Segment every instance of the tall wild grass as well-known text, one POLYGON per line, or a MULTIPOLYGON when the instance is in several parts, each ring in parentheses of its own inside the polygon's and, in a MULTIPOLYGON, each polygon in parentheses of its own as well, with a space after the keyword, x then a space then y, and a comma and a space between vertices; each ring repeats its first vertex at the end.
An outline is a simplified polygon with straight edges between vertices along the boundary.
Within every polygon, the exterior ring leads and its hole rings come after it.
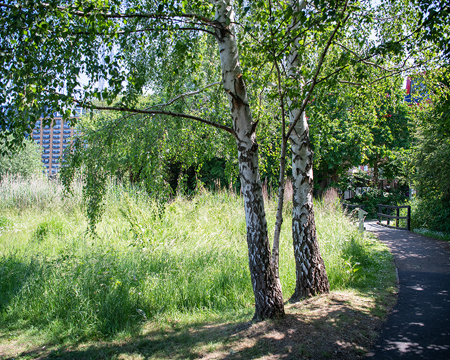
MULTIPOLYGON (((137 189, 128 189, 118 185, 111 185, 107 193, 104 217, 95 235, 86 231, 87 224, 82 214, 81 190, 77 190, 70 199, 62 197, 62 188, 58 182, 35 178, 28 180, 7 178, 0 187, 0 326, 11 330, 32 328, 58 339, 92 339, 137 331, 144 321, 166 317, 179 318, 187 316, 205 320, 245 311, 252 312, 253 296, 248 267, 243 200, 231 191, 200 192, 190 199, 178 197, 163 205, 151 199, 137 189)), ((359 234, 356 228, 342 212, 337 198, 331 194, 316 204, 317 228, 321 247, 332 289, 357 289, 361 291, 374 288, 390 257, 386 249, 359 234)), ((286 207, 281 239, 280 276, 286 299, 293 293, 295 284, 295 264, 292 254, 289 218, 291 211, 289 201, 286 207)), ((275 224, 276 201, 267 199, 266 208, 269 224, 275 224)))

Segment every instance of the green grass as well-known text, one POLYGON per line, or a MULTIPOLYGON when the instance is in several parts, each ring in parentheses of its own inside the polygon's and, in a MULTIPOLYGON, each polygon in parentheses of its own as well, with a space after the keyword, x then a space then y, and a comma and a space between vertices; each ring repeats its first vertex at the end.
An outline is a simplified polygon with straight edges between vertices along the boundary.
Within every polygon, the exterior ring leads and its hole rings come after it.
POLYGON ((421 228, 417 229, 413 229, 412 231, 415 233, 429 237, 445 241, 450 241, 450 233, 448 233, 440 231, 436 231, 424 228, 421 228))
MULTIPOLYGON (((211 193, 204 191, 189 199, 179 197, 163 206, 138 191, 112 185, 108 191, 104 216, 94 236, 88 232, 79 191, 71 198, 61 199, 62 190, 59 183, 36 179, 32 181, 16 179, 1 183, 0 192, 0 276, 0 332, 21 333, 38 333, 47 341, 59 343, 110 338, 137 334, 147 321, 166 322, 175 319, 181 323, 195 323, 252 314, 253 298, 248 267, 243 200, 230 192, 211 193)), ((392 258, 386 248, 373 239, 358 233, 356 227, 342 212, 339 205, 317 202, 315 211, 318 235, 332 290, 353 290, 370 293, 383 286, 383 280, 389 274, 392 258)), ((285 300, 293 293, 295 284, 295 270, 290 232, 289 205, 288 203, 281 237, 280 276, 285 300)), ((273 201, 267 201, 266 208, 269 224, 274 224, 276 205, 273 201)))

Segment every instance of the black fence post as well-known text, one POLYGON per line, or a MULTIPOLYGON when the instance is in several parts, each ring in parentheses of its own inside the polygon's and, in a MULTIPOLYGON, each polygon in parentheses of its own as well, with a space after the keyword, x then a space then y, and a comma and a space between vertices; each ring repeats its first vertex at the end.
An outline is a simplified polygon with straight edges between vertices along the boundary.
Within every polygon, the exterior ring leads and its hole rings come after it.
POLYGON ((407 230, 410 231, 410 227, 411 215, 411 208, 409 205, 407 208, 407 230))
POLYGON ((400 210, 398 207, 396 210, 396 217, 397 215, 396 223, 396 227, 399 227, 399 221, 398 217, 400 216, 399 213, 400 215, 400 210))

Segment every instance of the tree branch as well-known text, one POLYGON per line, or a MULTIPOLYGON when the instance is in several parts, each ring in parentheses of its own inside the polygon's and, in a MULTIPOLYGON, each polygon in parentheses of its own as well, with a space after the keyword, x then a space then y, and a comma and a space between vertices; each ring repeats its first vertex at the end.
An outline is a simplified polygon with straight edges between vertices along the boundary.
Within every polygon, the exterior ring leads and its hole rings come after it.
POLYGON ((219 80, 218 82, 212 83, 208 85, 207 85, 201 89, 194 91, 181 94, 170 100, 166 103, 155 105, 151 107, 163 107, 168 106, 172 104, 176 101, 180 99, 198 94, 209 88, 219 84, 221 83, 219 80))
MULTIPOLYGON (((236 139, 236 135, 233 129, 221 124, 216 123, 196 116, 187 114, 179 113, 175 113, 170 111, 158 110, 147 110, 133 109, 125 107, 118 107, 100 106, 89 104, 89 108, 97 110, 103 110, 123 112, 127 112, 135 114, 158 115, 166 115, 168 116, 185 118, 197 121, 217 128, 225 131, 233 135, 236 139)), ((73 101, 77 103, 82 104, 83 102, 74 99, 73 101)))
MULTIPOLYGON (((315 73, 313 77, 312 82, 307 94, 306 98, 303 102, 299 113, 291 124, 286 134, 288 139, 293 130, 301 115, 304 111, 313 91, 315 86, 317 82, 317 78, 319 74, 325 58, 328 50, 336 34, 339 29, 347 20, 351 14, 350 12, 343 20, 338 22, 334 30, 330 36, 324 49, 320 57, 315 73)), ((342 16, 343 16, 347 8, 349 0, 346 0, 344 7, 342 11, 342 16)))
POLYGON ((362 63, 376 67, 384 71, 390 72, 396 70, 387 69, 375 63, 368 61, 365 59, 361 57, 354 51, 348 48, 342 44, 336 42, 335 44, 345 50, 353 54, 358 60, 358 62, 362 62, 362 63))
MULTIPOLYGON (((74 6, 57 6, 53 8, 62 12, 69 12, 74 15, 81 17, 85 17, 93 15, 99 15, 105 18, 118 19, 140 18, 159 19, 167 20, 168 19, 179 18, 194 19, 199 21, 203 24, 213 27, 221 27, 218 23, 204 16, 197 14, 188 13, 182 14, 174 14, 170 16, 157 13, 142 13, 130 14, 122 13, 102 12, 102 9, 94 9, 88 12, 80 11, 74 6)), ((17 9, 22 7, 20 6, 10 5, 4 3, 0 3, 0 7, 4 7, 12 9, 17 9)), ((52 9, 51 4, 42 2, 38 5, 40 6, 52 9)))

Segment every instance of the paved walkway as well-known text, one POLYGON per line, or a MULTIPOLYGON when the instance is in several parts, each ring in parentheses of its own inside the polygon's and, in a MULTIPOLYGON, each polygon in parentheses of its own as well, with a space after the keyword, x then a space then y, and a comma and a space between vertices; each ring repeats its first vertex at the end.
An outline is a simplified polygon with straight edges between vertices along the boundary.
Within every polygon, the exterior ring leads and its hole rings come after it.
POLYGON ((398 270, 399 284, 399 294, 398 301, 381 330, 380 337, 368 357, 378 360, 399 359, 423 359, 450 360, 450 243, 429 238, 403 230, 391 229, 378 225, 374 222, 365 222, 366 230, 372 232, 391 249, 398 270))

